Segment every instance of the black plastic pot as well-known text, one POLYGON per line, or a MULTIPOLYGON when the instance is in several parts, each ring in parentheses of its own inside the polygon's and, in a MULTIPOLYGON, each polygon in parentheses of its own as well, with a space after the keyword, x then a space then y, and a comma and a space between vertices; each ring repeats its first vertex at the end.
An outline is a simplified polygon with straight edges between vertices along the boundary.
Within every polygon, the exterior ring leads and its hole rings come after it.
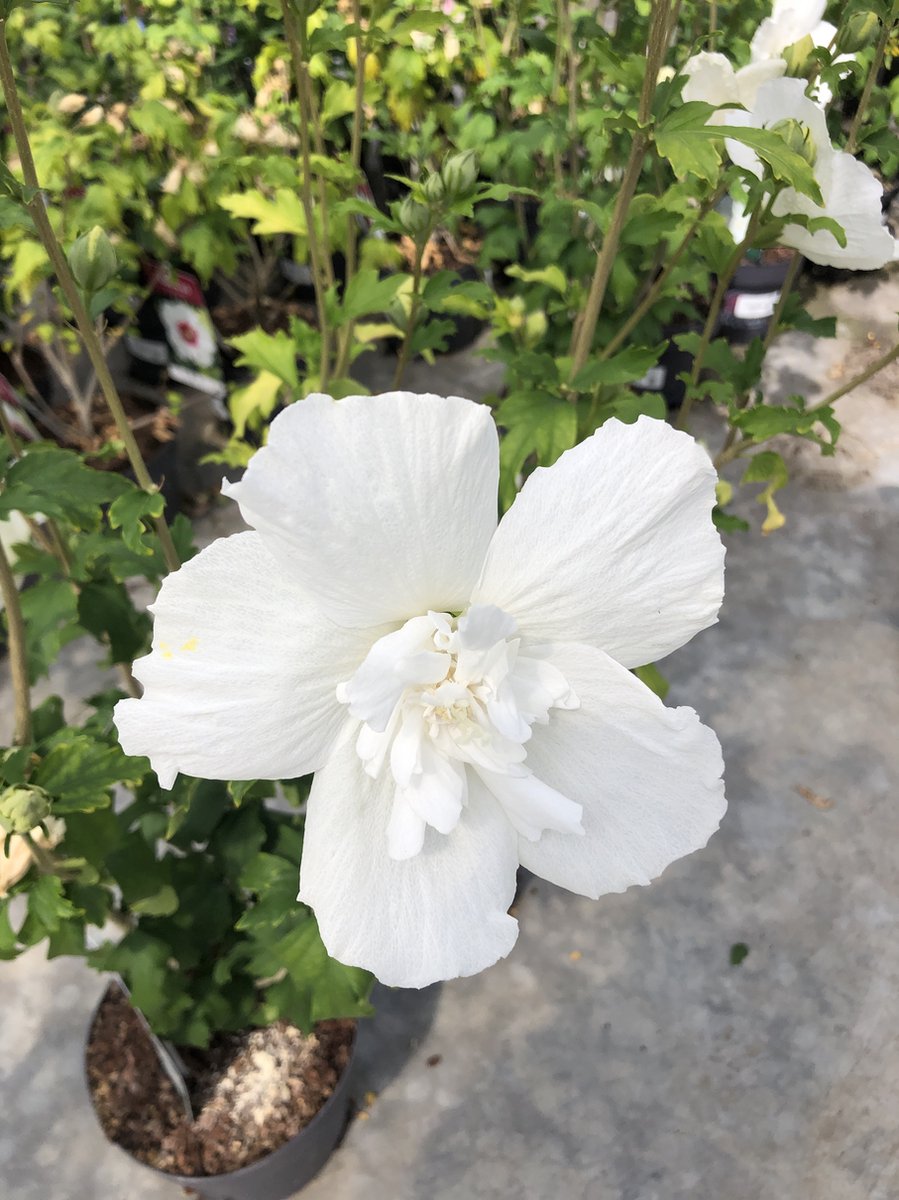
POLYGON ((735 342, 748 342, 757 337, 764 337, 790 267, 790 259, 785 259, 774 263, 752 262, 743 263, 737 270, 724 298, 717 331, 735 342))
POLYGON ((338 1145, 347 1123, 350 1099, 349 1086, 358 1037, 355 1031, 347 1065, 332 1094, 308 1125, 281 1147, 254 1163, 228 1173, 205 1177, 175 1175, 143 1164, 157 1176, 178 1185, 207 1200, 287 1200, 316 1176, 338 1145))

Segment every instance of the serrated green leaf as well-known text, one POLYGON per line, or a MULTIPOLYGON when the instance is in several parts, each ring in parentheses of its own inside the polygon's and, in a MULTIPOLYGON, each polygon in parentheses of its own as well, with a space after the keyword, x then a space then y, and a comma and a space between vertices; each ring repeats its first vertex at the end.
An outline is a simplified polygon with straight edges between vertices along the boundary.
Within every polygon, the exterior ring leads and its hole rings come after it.
POLYGON ((39 513, 71 523, 82 529, 93 529, 99 525, 101 507, 133 489, 134 485, 113 472, 97 470, 87 467, 75 453, 45 442, 29 446, 23 456, 8 469, 0 499, 0 518, 15 510, 31 515, 39 513))
POLYGON ((656 364, 667 348, 667 341, 652 347, 630 347, 608 359, 594 359, 585 363, 572 382, 572 386, 575 390, 585 392, 591 391, 602 385, 612 386, 624 384, 642 378, 652 366, 656 364))
POLYGON ((243 335, 230 339, 230 344, 241 352, 238 364, 273 374, 296 394, 300 392, 300 381, 297 365, 297 348, 294 340, 286 331, 278 331, 274 335, 257 328, 243 335))
POLYGON ((115 663, 130 663, 148 648, 153 625, 147 613, 136 608, 124 584, 111 579, 87 582, 80 589, 77 602, 79 624, 95 637, 108 643, 111 661, 115 663))
POLYGON ((718 125, 713 128, 723 135, 750 147, 771 170, 774 177, 812 199, 816 204, 823 205, 823 198, 812 167, 808 161, 790 147, 782 135, 773 129, 759 129, 750 127, 718 125))
POLYGON ((116 499, 109 508, 108 517, 111 528, 121 530, 123 539, 127 547, 137 554, 152 555, 153 549, 143 540, 147 523, 162 516, 165 508, 165 500, 159 491, 151 493, 138 489, 125 492, 116 499))
POLYGON ((568 280, 560 268, 554 264, 538 269, 527 269, 517 264, 507 267, 506 273, 527 283, 540 283, 550 288, 562 296, 566 295, 570 287, 568 280))
MULTIPOLYGON (((72 919, 82 914, 64 894, 62 881, 56 875, 40 875, 28 891, 28 913, 27 924, 40 926, 42 931, 38 937, 57 931, 62 922, 72 919)), ((36 931, 31 930, 29 941, 36 931)))
POLYGON ((229 399, 229 407, 234 427, 234 436, 238 439, 245 437, 247 428, 257 428, 267 420, 277 405, 283 386, 283 381, 272 372, 263 369, 249 385, 234 390, 229 399))
POLYGON ((243 193, 235 193, 224 196, 219 200, 220 206, 235 216, 253 221, 252 233, 262 236, 276 234, 290 234, 305 239, 308 229, 301 201, 297 193, 287 188, 279 188, 271 199, 255 188, 243 193))
POLYGON ((35 769, 33 781, 54 797, 53 810, 54 816, 108 807, 110 801, 109 790, 119 782, 141 778, 146 769, 145 760, 126 756, 118 746, 109 746, 95 740, 87 734, 76 734, 57 743, 35 769))
POLYGON ((720 171, 720 127, 709 126, 707 122, 714 111, 714 106, 698 101, 691 101, 672 111, 655 127, 654 140, 659 154, 668 160, 676 176, 682 178, 689 174, 711 182, 717 181, 720 171))
POLYGON ((577 411, 575 406, 550 393, 536 391, 512 393, 504 399, 496 414, 497 423, 506 430, 500 444, 501 480, 501 500, 505 508, 512 503, 516 489, 516 477, 530 455, 535 454, 540 466, 550 466, 564 451, 574 446, 577 436, 577 411))
POLYGON ((341 303, 335 315, 336 323, 341 325, 361 317, 384 313, 408 277, 401 274, 381 279, 373 268, 362 268, 352 279, 346 289, 341 303))

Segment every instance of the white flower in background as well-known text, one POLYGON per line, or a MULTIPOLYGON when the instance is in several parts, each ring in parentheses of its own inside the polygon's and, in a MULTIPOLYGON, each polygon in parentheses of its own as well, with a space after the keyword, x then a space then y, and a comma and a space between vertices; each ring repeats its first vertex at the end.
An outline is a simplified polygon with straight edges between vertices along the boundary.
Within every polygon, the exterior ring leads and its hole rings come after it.
POLYGON ((814 46, 828 47, 836 34, 836 26, 822 19, 827 5, 826 0, 774 0, 771 17, 763 19, 752 39, 750 50, 753 62, 782 57, 784 50, 810 35, 814 46))
POLYGON ((613 420, 547 470, 536 470, 497 527, 498 439, 488 408, 459 398, 394 393, 373 397, 308 397, 278 416, 239 484, 228 489, 253 530, 217 541, 165 581, 155 604, 154 651, 134 666, 145 696, 118 703, 115 720, 126 752, 149 757, 164 787, 180 772, 217 779, 291 778, 316 771, 308 803, 299 897, 314 909, 325 945, 334 958, 370 969, 388 985, 415 986, 476 973, 511 951, 518 925, 509 914, 519 865, 590 898, 649 882, 674 860, 706 844, 725 811, 720 747, 690 708, 669 709, 627 669, 665 656, 715 621, 723 590, 723 547, 710 519, 717 478, 705 452, 688 436, 645 416, 632 426, 613 420))
POLYGON ((171 348, 178 358, 202 368, 209 368, 215 363, 217 352, 215 336, 204 313, 200 310, 180 301, 160 300, 158 309, 171 348))
MULTIPOLYGON (((847 244, 842 248, 832 232, 823 229, 812 232, 796 224, 787 224, 781 236, 782 244, 794 248, 816 263, 856 270, 878 269, 895 258, 895 240, 882 222, 882 185, 866 166, 849 154, 835 149, 831 143, 824 114, 818 106, 804 94, 805 82, 798 79, 777 79, 763 85, 759 90, 752 111, 728 110, 728 124, 759 128, 775 127, 785 120, 794 120, 807 132, 809 150, 814 155, 813 170, 824 201, 823 207, 789 186, 779 192, 772 207, 772 215, 785 218, 792 213, 833 218, 844 230, 847 244)), ((753 149, 732 139, 726 139, 727 152, 735 163, 761 177, 764 169, 753 149)))
MULTIPOLYGON (((830 47, 837 32, 835 25, 822 19, 827 5, 825 0, 774 0, 771 17, 762 20, 752 40, 750 49, 753 64, 760 65, 766 62, 781 60, 788 48, 808 38, 815 47, 830 47)), ((819 79, 812 83, 811 98, 824 109, 833 100, 833 93, 828 84, 819 79)), ((855 56, 844 54, 833 58, 834 63, 851 62, 855 56)), ((848 73, 842 72, 841 77, 848 73)))
MULTIPOLYGON (((781 58, 749 64, 737 71, 724 55, 716 52, 701 52, 689 58, 682 69, 687 78, 682 94, 684 101, 702 101, 716 105, 739 104, 750 110, 754 104, 759 87, 764 83, 785 73, 787 65, 781 58)), ((708 123, 727 124, 730 111, 713 113, 708 123)))

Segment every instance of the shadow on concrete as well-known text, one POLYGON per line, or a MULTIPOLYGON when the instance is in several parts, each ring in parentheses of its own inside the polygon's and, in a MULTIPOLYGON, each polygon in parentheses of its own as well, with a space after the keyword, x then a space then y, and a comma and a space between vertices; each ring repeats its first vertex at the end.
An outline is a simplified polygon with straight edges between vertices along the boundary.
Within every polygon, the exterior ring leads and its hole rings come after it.
POLYGON ((423 989, 389 988, 376 983, 372 998, 375 1014, 371 1019, 360 1021, 359 1040, 353 1086, 353 1094, 358 1106, 366 1092, 380 1092, 399 1074, 426 1037, 433 1022, 442 987, 439 983, 423 989))

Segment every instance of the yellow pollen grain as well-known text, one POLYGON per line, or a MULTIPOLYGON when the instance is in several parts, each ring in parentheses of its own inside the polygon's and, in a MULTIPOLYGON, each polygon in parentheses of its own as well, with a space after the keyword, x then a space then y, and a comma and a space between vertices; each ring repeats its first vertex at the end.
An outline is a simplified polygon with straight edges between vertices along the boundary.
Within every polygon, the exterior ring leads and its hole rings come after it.
POLYGON ((198 639, 194 636, 189 639, 180 647, 181 651, 188 652, 192 652, 196 650, 198 645, 198 639))
POLYGON ((164 660, 171 660, 174 656, 168 643, 166 642, 159 642, 159 648, 164 660))

